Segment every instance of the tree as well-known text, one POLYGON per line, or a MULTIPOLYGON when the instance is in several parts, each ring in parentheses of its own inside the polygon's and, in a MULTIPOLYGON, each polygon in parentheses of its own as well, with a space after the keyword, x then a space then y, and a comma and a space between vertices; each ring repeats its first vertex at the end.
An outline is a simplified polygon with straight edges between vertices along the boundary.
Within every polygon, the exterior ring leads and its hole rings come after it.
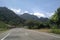
POLYGON ((54 15, 53 15, 51 19, 54 23, 55 24, 59 27, 57 28, 60 28, 60 8, 58 8, 54 15))
POLYGON ((28 26, 29 29, 31 29, 34 25, 33 21, 31 20, 28 21, 27 22, 26 20, 25 25, 28 26))

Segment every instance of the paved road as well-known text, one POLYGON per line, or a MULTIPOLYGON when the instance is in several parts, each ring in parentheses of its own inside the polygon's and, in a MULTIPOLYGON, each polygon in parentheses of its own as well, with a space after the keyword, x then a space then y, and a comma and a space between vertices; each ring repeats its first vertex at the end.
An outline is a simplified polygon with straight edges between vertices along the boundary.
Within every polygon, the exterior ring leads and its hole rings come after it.
POLYGON ((3 40, 60 40, 60 36, 58 35, 59 36, 55 35, 54 35, 46 33, 38 32, 30 30, 29 30, 22 28, 16 28, 12 29, 0 35, 0 39, 3 40))

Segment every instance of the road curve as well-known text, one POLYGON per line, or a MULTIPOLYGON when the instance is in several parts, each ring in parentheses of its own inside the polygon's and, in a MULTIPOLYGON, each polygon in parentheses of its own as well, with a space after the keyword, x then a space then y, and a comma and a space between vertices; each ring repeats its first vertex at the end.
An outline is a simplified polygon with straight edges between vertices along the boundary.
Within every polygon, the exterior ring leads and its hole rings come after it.
POLYGON ((30 30, 29 30, 22 28, 15 28, 13 29, 12 29, 0 35, 0 39, 3 40, 60 40, 60 36, 58 36, 46 33, 38 32, 30 30))

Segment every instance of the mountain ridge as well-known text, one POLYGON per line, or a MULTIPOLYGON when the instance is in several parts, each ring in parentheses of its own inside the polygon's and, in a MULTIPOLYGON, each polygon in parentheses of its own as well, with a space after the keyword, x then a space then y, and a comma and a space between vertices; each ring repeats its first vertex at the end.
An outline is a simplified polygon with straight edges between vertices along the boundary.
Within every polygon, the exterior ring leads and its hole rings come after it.
POLYGON ((38 18, 37 16, 26 13, 25 13, 21 15, 20 16, 20 17, 26 20, 34 20, 44 22, 48 21, 50 19, 42 17, 38 18))

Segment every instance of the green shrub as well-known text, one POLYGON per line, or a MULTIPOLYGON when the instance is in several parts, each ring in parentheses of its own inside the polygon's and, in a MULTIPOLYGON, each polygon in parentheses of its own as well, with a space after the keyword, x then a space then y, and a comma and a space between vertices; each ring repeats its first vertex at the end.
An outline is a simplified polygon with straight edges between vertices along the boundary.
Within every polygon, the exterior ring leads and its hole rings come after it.
POLYGON ((53 33, 60 34, 60 29, 52 29, 51 32, 53 33))
POLYGON ((8 27, 4 22, 0 21, 0 28, 7 28, 8 27))
POLYGON ((60 29, 57 28, 57 25, 55 25, 50 28, 52 28, 51 31, 53 33, 60 34, 60 29))
POLYGON ((0 32, 3 31, 7 30, 8 28, 8 27, 4 22, 0 21, 0 32))
POLYGON ((50 28, 53 29, 58 29, 57 26, 58 25, 54 25, 50 28))

